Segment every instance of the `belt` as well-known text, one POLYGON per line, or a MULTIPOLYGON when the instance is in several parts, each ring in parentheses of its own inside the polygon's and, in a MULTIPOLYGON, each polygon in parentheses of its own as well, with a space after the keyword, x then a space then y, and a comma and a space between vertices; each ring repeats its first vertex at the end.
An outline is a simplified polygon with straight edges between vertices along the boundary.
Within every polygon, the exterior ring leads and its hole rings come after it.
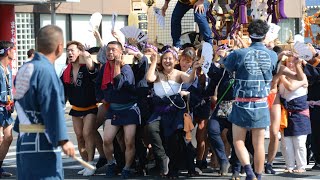
POLYGON ((21 132, 26 133, 44 133, 45 131, 45 126, 41 124, 19 124, 19 130, 21 134, 21 132))
POLYGON ((98 107, 96 103, 95 105, 93 105, 86 107, 79 107, 72 105, 72 108, 71 109, 78 111, 85 111, 93 109, 98 107))
POLYGON ((260 102, 267 101, 267 97, 261 98, 241 98, 237 97, 236 99, 235 97, 235 101, 240 102, 260 102))

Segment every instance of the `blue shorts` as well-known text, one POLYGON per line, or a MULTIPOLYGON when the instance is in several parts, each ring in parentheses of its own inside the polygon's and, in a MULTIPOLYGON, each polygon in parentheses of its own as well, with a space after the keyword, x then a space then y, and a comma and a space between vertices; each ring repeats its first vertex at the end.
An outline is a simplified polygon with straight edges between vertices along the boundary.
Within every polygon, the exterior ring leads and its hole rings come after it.
POLYGON ((107 120, 110 119, 111 119, 111 124, 115 126, 121 126, 125 125, 136 124, 136 125, 141 124, 141 117, 139 108, 137 105, 133 105, 131 108, 122 110, 114 110, 110 107, 107 112, 107 116, 106 114, 107 120))
MULTIPOLYGON (((234 102, 232 108, 231 114, 229 115, 228 120, 232 123, 238 126, 249 129, 254 128, 265 128, 270 125, 270 112, 268 107, 267 102, 260 103, 260 104, 252 102, 251 102, 250 106, 255 108, 242 108, 245 106, 239 107, 236 102, 234 102), (261 106, 259 109, 259 105, 261 106)), ((250 103, 245 103, 248 104, 250 103)))
POLYGON ((0 126, 5 127, 6 127, 12 124, 13 122, 13 120, 11 116, 11 112, 9 112, 4 108, 0 108, 0 126))

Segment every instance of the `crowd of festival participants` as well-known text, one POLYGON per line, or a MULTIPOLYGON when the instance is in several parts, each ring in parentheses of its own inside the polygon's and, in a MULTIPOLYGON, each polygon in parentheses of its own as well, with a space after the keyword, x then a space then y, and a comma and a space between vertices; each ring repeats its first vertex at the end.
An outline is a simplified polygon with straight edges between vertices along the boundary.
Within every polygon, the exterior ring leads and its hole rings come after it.
MULTIPOLYGON (((282 50, 279 46, 273 47, 263 41, 268 30, 267 22, 256 20, 249 25, 248 30, 252 43, 248 48, 237 35, 233 48, 223 44, 214 51, 215 57, 207 74, 202 72, 201 45, 186 44, 182 45, 175 41, 175 46, 160 46, 152 42, 136 43, 131 41, 121 42, 116 32, 111 32, 118 40, 104 44, 98 32, 93 33, 102 46, 86 49, 80 42, 71 41, 61 48, 61 30, 54 26, 48 26, 40 30, 37 43, 38 48, 34 58, 19 70, 16 80, 15 106, 18 114, 14 129, 19 133, 17 148, 18 179, 29 179, 33 177, 58 177, 63 179, 61 156, 55 147, 61 146, 66 155, 74 156, 73 144, 68 140, 62 111, 64 102, 68 100, 72 107, 69 113, 77 139, 79 154, 83 160, 95 166, 95 170, 85 167, 78 172, 79 175, 90 176, 95 174, 96 169, 106 168, 105 176, 111 178, 121 174, 122 178, 147 175, 151 170, 147 166, 151 161, 155 161, 158 176, 170 178, 201 176, 202 171, 209 167, 207 154, 211 154, 211 165, 215 166, 219 175, 224 176, 231 171, 233 180, 240 180, 240 175, 245 172, 247 180, 260 180, 263 173, 275 174, 272 164, 278 149, 278 133, 281 132, 281 149, 285 162, 287 173, 304 173, 311 158, 315 163, 313 170, 320 170, 319 133, 316 129, 319 125, 319 94, 320 58, 319 51, 309 44, 309 47, 313 54, 313 59, 307 62, 298 58, 294 52, 282 50), (59 80, 55 78, 50 63, 61 55, 64 46, 67 55, 66 66, 59 80), (264 135, 266 126, 270 126, 270 143, 265 161, 265 150, 264 135), (33 168, 38 169, 37 160, 48 161, 48 166, 43 171, 33 172, 33 168), (38 150, 25 146, 25 142, 35 142, 45 149, 42 153, 38 150), (134 55, 133 64, 125 64, 124 54, 134 55), (195 131, 196 147, 192 144, 192 131, 195 131), (94 162, 96 148, 99 154, 98 162, 94 162), (103 125, 102 137, 97 129, 103 125), (47 160, 47 152, 55 161, 47 160), (97 62, 92 59, 93 54, 97 55, 97 62), (188 172, 181 174, 181 169, 188 172), (62 82, 64 90, 59 86, 62 82), (31 151, 39 154, 27 153, 31 151)), ((13 44, 8 42, 0 42, 1 76, 1 125, 0 167, 12 141, 12 113, 11 72, 7 67, 12 57, 13 44)), ((11 175, 1 168, 1 176, 11 175)))

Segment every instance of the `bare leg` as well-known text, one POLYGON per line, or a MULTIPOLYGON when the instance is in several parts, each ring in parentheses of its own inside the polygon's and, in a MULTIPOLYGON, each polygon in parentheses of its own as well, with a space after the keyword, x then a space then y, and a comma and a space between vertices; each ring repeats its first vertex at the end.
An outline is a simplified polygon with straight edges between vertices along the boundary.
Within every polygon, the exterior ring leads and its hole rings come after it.
POLYGON ((13 139, 12 132, 12 125, 10 125, 6 127, 0 127, 3 128, 3 140, 0 146, 0 161, 3 161, 5 157, 8 152, 8 151, 13 139))
POLYGON ((231 153, 231 146, 228 141, 227 138, 228 129, 225 128, 222 132, 221 135, 221 137, 225 147, 225 152, 227 157, 229 157, 231 153))
POLYGON ((85 146, 85 141, 83 135, 83 129, 84 125, 83 120, 81 117, 76 117, 72 116, 73 126, 77 139, 78 144, 78 148, 80 155, 84 161, 88 161, 88 155, 85 146))
MULTIPOLYGON (((238 158, 245 170, 246 174, 246 180, 251 180, 255 179, 255 177, 254 173, 250 164, 250 157, 247 149, 245 146, 245 141, 246 137, 247 129, 241 127, 234 124, 232 125, 233 137, 233 142, 236 154, 238 158)), ((256 151, 255 154, 257 153, 256 151)))
POLYGON ((268 163, 272 163, 276 155, 278 148, 279 141, 278 139, 278 135, 280 126, 281 112, 281 108, 279 95, 277 94, 273 105, 270 111, 270 118, 271 122, 270 127, 270 140, 268 148, 268 152, 267 161, 268 163))
POLYGON ((136 125, 132 124, 133 125, 127 125, 123 127, 124 131, 124 135, 125 149, 125 168, 130 168, 131 165, 134 159, 135 153, 135 139, 136 129, 136 125))
POLYGON ((113 145, 113 141, 119 128, 120 127, 111 125, 111 119, 107 119, 105 122, 104 137, 103 143, 104 151, 106 157, 108 161, 109 162, 113 161, 113 150, 114 152, 113 145))
POLYGON ((197 147, 197 155, 196 159, 198 160, 202 160, 205 152, 206 143, 205 141, 207 137, 207 119, 199 119, 198 121, 198 125, 196 133, 197 147))
POLYGON ((87 114, 83 119, 84 124, 83 129, 83 135, 85 142, 86 152, 87 150, 88 162, 89 162, 93 161, 95 152, 95 141, 94 141, 96 134, 95 128, 96 126, 95 119, 96 121, 96 115, 92 114, 87 114))
POLYGON ((264 135, 265 129, 261 128, 255 128, 257 129, 252 129, 252 141, 254 149, 254 159, 255 173, 259 174, 263 174, 262 173, 264 166, 265 155, 264 142, 264 135))
POLYGON ((99 132, 98 131, 99 127, 103 124, 106 118, 105 116, 107 111, 107 109, 104 104, 103 104, 98 107, 98 112, 96 120, 96 129, 95 144, 100 156, 100 158, 105 158, 105 156, 103 148, 103 140, 99 132))
POLYGON ((247 129, 241 127, 234 124, 232 125, 233 137, 233 142, 236 154, 242 165, 242 166, 250 164, 250 159, 248 151, 245 146, 245 141, 247 130, 247 129))

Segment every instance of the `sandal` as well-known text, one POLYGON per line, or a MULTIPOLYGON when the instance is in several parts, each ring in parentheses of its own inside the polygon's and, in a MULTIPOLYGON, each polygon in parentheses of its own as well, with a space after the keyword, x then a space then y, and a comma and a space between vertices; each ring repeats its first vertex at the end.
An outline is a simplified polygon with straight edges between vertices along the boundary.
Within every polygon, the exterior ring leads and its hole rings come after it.
POLYGON ((307 171, 304 169, 296 169, 292 171, 295 173, 303 173, 307 171))
POLYGON ((287 173, 293 173, 293 170, 285 169, 284 172, 287 173))

